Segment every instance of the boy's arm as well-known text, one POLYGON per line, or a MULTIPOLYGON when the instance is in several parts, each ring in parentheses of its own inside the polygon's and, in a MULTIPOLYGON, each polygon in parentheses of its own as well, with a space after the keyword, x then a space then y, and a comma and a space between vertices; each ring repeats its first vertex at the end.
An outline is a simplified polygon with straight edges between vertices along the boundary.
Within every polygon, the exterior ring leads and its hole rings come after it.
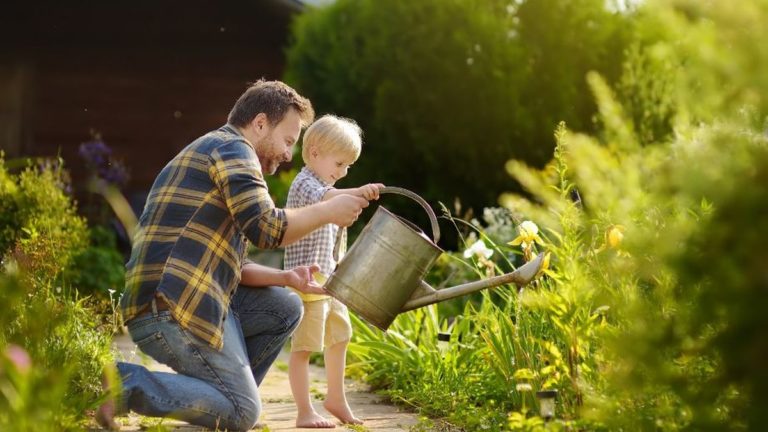
POLYGON ((368 201, 362 197, 345 194, 305 207, 284 209, 288 221, 286 230, 282 240, 281 246, 292 244, 311 232, 326 224, 332 223, 344 227, 348 226, 355 222, 364 208, 368 206, 368 201))
POLYGON ((313 294, 327 294, 325 290, 313 280, 312 274, 320 269, 318 266, 302 266, 296 267, 290 270, 281 270, 255 263, 245 263, 242 268, 240 284, 252 287, 279 286, 290 286, 304 293, 313 294))
POLYGON ((321 226, 331 223, 341 226, 349 226, 356 220, 363 208, 368 206, 368 201, 358 196, 344 195, 309 206, 295 209, 277 209, 271 198, 253 149, 246 142, 232 141, 218 147, 211 156, 209 174, 221 192, 227 206, 238 226, 255 246, 262 249, 269 249, 290 244, 300 239, 321 226))
POLYGON ((384 185, 380 183, 371 183, 355 188, 338 189, 334 188, 329 189, 323 196, 323 200, 328 200, 339 195, 345 194, 362 197, 369 201, 372 200, 376 200, 379 198, 380 190, 384 185))

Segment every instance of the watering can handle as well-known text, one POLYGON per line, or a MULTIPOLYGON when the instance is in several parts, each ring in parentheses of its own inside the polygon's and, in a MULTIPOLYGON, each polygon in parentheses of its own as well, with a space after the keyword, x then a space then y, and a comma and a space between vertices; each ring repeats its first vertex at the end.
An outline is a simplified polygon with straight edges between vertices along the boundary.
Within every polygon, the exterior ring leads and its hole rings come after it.
MULTIPOLYGON (((412 199, 422 206, 423 209, 427 212, 431 225, 434 244, 438 243, 440 236, 440 232, 436 216, 434 212, 427 202, 422 197, 411 191, 403 188, 390 186, 385 186, 379 189, 380 194, 391 193, 405 196, 412 199)), ((340 228, 337 232, 333 253, 333 257, 336 262, 339 262, 339 255, 341 243, 341 239, 346 228, 340 228)))
POLYGON ((431 225, 434 243, 437 244, 440 238, 440 230, 438 225, 436 216, 433 210, 425 200, 417 194, 409 190, 403 188, 391 186, 385 186, 380 189, 380 193, 391 193, 405 196, 414 200, 427 212, 431 225))

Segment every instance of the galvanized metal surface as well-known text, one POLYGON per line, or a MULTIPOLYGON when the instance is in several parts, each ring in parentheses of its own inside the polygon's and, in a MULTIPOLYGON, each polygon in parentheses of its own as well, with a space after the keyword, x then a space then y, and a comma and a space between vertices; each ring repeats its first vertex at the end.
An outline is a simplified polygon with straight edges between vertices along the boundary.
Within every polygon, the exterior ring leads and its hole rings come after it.
MULTIPOLYGON (((436 290, 423 281, 425 275, 443 251, 414 225, 379 206, 374 215, 343 258, 324 286, 327 291, 367 321, 382 330, 386 330, 399 313, 491 287, 512 283, 522 286, 530 282, 539 271, 543 262, 543 254, 513 272, 484 280, 463 284, 455 287, 436 290)), ((381 192, 393 192, 416 199, 429 214, 432 225, 434 238, 439 238, 439 230, 432 210, 421 197, 405 189, 388 187, 381 192)))
POLYGON ((419 284, 427 271, 442 252, 440 248, 392 213, 380 206, 326 283, 325 287, 331 295, 337 298, 359 315, 382 330, 386 330, 419 284))

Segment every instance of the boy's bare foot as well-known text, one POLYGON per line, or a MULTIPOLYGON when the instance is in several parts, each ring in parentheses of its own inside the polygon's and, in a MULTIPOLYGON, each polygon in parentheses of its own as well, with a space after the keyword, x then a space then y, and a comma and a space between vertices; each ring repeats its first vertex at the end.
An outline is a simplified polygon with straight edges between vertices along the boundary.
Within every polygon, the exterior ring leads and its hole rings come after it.
POLYGON ((354 416, 349 406, 345 400, 337 402, 326 399, 323 405, 326 410, 330 413, 336 417, 344 424, 363 424, 362 420, 354 416))
POLYGON ((313 411, 307 414, 301 414, 297 416, 296 425, 297 428, 335 428, 336 425, 332 422, 323 417, 315 412, 313 411))

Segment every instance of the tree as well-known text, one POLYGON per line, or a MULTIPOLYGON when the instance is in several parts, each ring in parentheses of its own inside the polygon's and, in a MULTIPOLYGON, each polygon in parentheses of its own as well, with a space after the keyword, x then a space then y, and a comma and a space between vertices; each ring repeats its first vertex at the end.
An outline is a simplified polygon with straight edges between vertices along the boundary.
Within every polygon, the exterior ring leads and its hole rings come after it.
MULTIPOLYGON (((620 74, 626 30, 626 16, 606 10, 603 0, 514 2, 479 0, 437 0, 409 1, 341 0, 325 8, 312 9, 298 18, 293 28, 294 42, 289 50, 286 79, 310 98, 319 112, 331 112, 356 119, 366 133, 363 155, 349 174, 349 183, 354 184, 375 180, 412 189, 429 200, 450 203, 456 198, 477 211, 496 202, 500 192, 516 188, 503 168, 510 157, 542 165, 554 147, 552 132, 560 119, 579 129, 591 129, 595 109, 585 81, 586 73, 595 68, 612 81, 620 74)), ((410 205, 404 214, 418 214, 418 208, 410 205)))

